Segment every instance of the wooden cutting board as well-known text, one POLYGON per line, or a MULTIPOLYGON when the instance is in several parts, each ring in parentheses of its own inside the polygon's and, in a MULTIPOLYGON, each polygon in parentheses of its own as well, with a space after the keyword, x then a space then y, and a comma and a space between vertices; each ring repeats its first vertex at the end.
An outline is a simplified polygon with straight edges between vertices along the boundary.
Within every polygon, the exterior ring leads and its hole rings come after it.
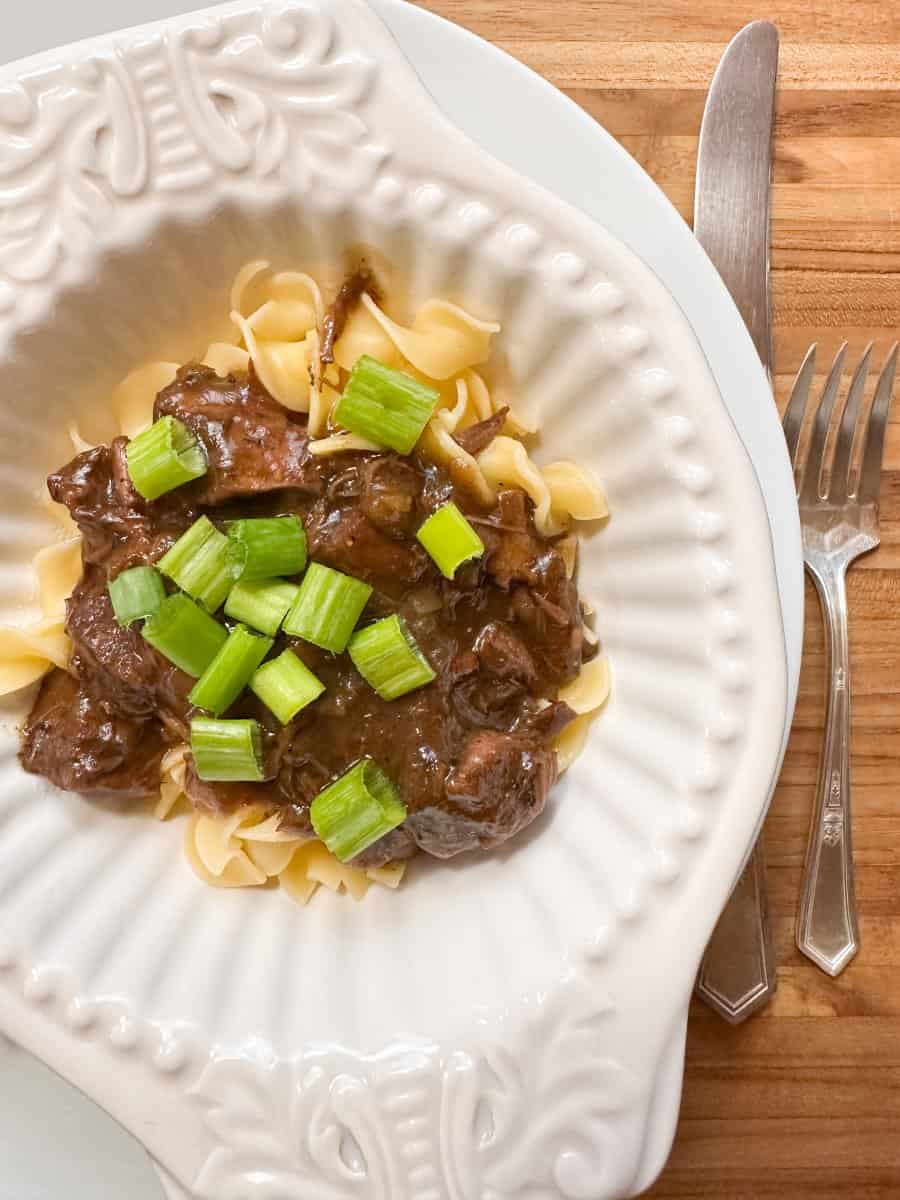
MULTIPOLYGON (((882 547, 858 563, 848 579, 853 707, 852 755, 855 852, 863 950, 838 981, 827 978, 793 948, 793 926, 824 717, 824 640, 817 600, 808 583, 803 671, 792 738, 765 831, 779 956, 779 990, 771 1006, 742 1027, 733 1030, 695 1001, 689 1026, 685 1090, 677 1140, 666 1172, 648 1195, 657 1198, 714 1197, 718 1200, 771 1197, 781 1200, 900 1198, 900 612, 900 386, 888 439, 881 511, 882 547)), ((690 219, 697 139, 706 90, 725 43, 744 23, 762 16, 779 24, 782 40, 774 168, 773 253, 776 395, 782 409, 794 374, 810 342, 819 342, 821 370, 845 337, 855 357, 872 338, 878 364, 900 327, 900 0, 561 0, 426 0, 426 6, 501 46, 559 86, 621 141, 661 185, 685 217, 690 219)))

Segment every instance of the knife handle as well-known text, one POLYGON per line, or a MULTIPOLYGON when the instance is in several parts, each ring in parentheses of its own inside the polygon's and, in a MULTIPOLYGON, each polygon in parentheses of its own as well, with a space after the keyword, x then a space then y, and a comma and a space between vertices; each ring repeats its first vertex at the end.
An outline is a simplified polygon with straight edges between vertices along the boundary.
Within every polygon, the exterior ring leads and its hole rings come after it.
POLYGON ((769 912, 763 839, 761 835, 730 897, 715 929, 702 962, 696 987, 697 995, 730 1023, 739 1024, 767 1003, 777 988, 776 961, 769 912))

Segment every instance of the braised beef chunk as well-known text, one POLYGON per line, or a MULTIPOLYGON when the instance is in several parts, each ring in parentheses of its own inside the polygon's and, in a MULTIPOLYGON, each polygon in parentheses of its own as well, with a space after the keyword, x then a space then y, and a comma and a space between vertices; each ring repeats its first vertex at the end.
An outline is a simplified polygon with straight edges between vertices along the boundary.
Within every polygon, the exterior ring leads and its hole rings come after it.
POLYGON ((542 675, 553 684, 560 685, 575 678, 582 662, 583 624, 576 589, 566 578, 562 568, 562 577, 546 588, 556 599, 551 601, 538 587, 530 589, 523 587, 516 588, 512 593, 512 609, 520 629, 527 634, 533 654, 542 675))
POLYGON ((533 712, 525 712, 517 720, 514 727, 516 732, 533 734, 546 739, 554 739, 560 733, 575 719, 577 714, 564 702, 556 701, 533 712))
POLYGON ((403 588, 415 584, 427 569, 429 562, 424 550, 414 540, 398 541, 387 535, 357 506, 335 507, 325 501, 314 504, 305 520, 310 558, 394 593, 398 584, 403 588))
MULTIPOLYGON (((128 475, 125 438, 82 454, 48 479, 51 495, 69 508, 84 536, 84 573, 67 604, 66 626, 73 642, 72 675, 56 671, 47 679, 23 734, 22 763, 64 788, 139 796, 156 789, 163 742, 188 739, 192 680, 147 644, 137 624, 125 630, 116 622, 106 584, 127 566, 154 562, 203 513, 223 527, 231 517, 297 513, 306 527, 309 557, 372 584, 363 624, 398 611, 436 673, 435 681, 392 702, 381 700, 344 654, 334 655, 281 633, 273 652, 293 651, 325 684, 325 692, 285 727, 248 691, 224 715, 257 719, 263 731, 265 783, 213 783, 200 780, 189 756, 185 787, 188 798, 198 810, 222 813, 253 802, 279 810, 281 827, 302 838, 314 835, 309 809, 320 790, 363 756, 373 757, 391 778, 407 807, 407 821, 358 856, 356 865, 375 866, 423 852, 440 858, 495 846, 523 828, 541 812, 557 769, 553 740, 575 715, 556 698, 559 686, 575 677, 586 654, 580 605, 559 550, 535 530, 532 503, 520 489, 505 489, 489 512, 470 501, 438 466, 391 453, 352 453, 317 459, 308 453, 305 418, 278 406, 254 376, 221 378, 205 366, 186 366, 156 400, 155 415, 173 414, 202 440, 211 466, 205 477, 148 503, 136 494, 128 475), (479 530, 486 552, 446 580, 414 537, 424 518, 452 498, 479 530)), ((332 344, 348 311, 368 282, 360 277, 346 283, 330 312, 332 344)), ((477 454, 503 426, 501 413, 460 434, 460 444, 477 454)))
POLYGON ((305 836, 312 835, 312 827, 309 815, 309 808, 317 793, 331 781, 332 773, 319 760, 311 749, 305 747, 306 739, 299 739, 297 744, 290 742, 281 756, 277 784, 281 799, 286 803, 281 822, 282 827, 289 828, 305 836))
POLYGON ((352 860, 352 866, 363 868, 377 868, 391 863, 404 861, 414 856, 419 849, 412 831, 409 820, 376 842, 352 860))
POLYGON ((84 686, 101 697, 111 710, 126 716, 141 717, 163 714, 184 719, 188 710, 187 695, 194 681, 155 651, 144 639, 137 624, 124 629, 115 618, 107 588, 106 577, 99 568, 88 566, 66 604, 66 629, 73 642, 72 668, 84 686))
POLYGON ((56 668, 44 679, 37 699, 23 731, 20 759, 25 770, 46 777, 58 787, 95 796, 112 796, 125 800, 139 799, 159 792, 160 764, 164 746, 158 723, 118 715, 95 693, 88 690, 67 672, 56 668))
POLYGON ((474 424, 466 429, 454 434, 455 441, 470 454, 475 456, 482 452, 502 430, 509 408, 502 408, 487 418, 474 424))
POLYGON ((97 567, 88 567, 67 602, 66 628, 73 642, 73 666, 80 679, 96 694, 101 696, 124 715, 150 718, 156 711, 157 677, 160 665, 151 647, 141 636, 138 627, 124 628, 116 621, 108 593, 105 575, 97 567))
POLYGON ((264 805, 270 801, 268 784, 246 782, 226 783, 212 783, 201 780, 197 774, 192 758, 188 756, 185 774, 184 788, 185 794, 195 808, 213 814, 236 811, 248 805, 264 805))
POLYGON ((207 367, 194 364, 180 369, 175 381, 158 395, 154 409, 155 418, 170 414, 186 424, 204 444, 210 469, 188 489, 196 505, 218 505, 238 497, 291 488, 317 495, 323 487, 319 460, 309 454, 305 425, 293 419, 293 414, 275 401, 252 375, 246 379, 223 378, 207 367))
POLYGON ((490 731, 480 731, 471 735, 462 748, 458 761, 447 776, 443 804, 412 815, 406 823, 418 847, 437 857, 444 858, 475 848, 489 849, 512 837, 538 816, 543 809, 548 792, 556 777, 556 758, 554 750, 535 746, 533 738, 490 731))
POLYGON ((530 517, 527 496, 516 488, 500 492, 495 512, 477 522, 478 531, 485 545, 485 568, 501 587, 508 587, 515 582, 534 583, 536 566, 548 547, 537 535, 530 517))
POLYGON ((49 475, 47 482, 48 490, 53 500, 67 507, 83 536, 83 557, 87 563, 104 563, 123 539, 130 538, 141 545, 147 540, 149 525, 142 501, 129 487, 123 487, 119 472, 117 442, 112 446, 100 445, 78 455, 59 471, 49 475))
POLYGON ((481 673, 459 684, 452 692, 451 700, 454 716, 466 727, 507 731, 514 726, 528 700, 526 690, 522 685, 510 680, 500 680, 481 673))
POLYGON ((526 684, 532 683, 536 676, 536 669, 530 653, 523 641, 507 626, 499 622, 490 622, 482 629, 475 642, 474 649, 483 670, 499 679, 514 680, 526 684))
POLYGON ((360 468, 361 485, 360 496, 360 506, 365 516, 383 532, 394 538, 407 538, 414 532, 421 495, 421 480, 417 472, 397 455, 387 454, 369 458, 360 468))
POLYGON ((377 301, 378 291, 373 274, 369 268, 362 264, 344 280, 333 302, 329 307, 324 317, 320 353, 320 362, 324 367, 334 361, 333 353, 334 345, 342 334, 348 317, 352 309, 364 292, 369 291, 377 301))
POLYGON ((83 537, 82 556, 85 563, 104 566, 110 579, 129 566, 158 559, 198 514, 183 489, 160 498, 151 505, 141 498, 131 484, 125 452, 127 439, 120 436, 109 446, 101 445, 78 455, 59 471, 48 476, 47 485, 51 497, 68 508, 83 537))

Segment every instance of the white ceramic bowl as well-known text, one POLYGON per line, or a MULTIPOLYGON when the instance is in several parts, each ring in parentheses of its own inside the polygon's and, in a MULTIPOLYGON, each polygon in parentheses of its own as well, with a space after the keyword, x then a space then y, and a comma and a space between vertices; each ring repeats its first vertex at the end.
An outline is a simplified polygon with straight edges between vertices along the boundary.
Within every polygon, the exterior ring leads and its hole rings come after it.
POLYGON ((378 20, 360 0, 319 0, 299 6, 235 6, 59 51, 4 70, 0 83, 0 357, 3 367, 0 619, 26 615, 29 557, 50 536, 37 505, 43 474, 67 457, 65 425, 73 415, 95 437, 110 433, 104 401, 119 378, 144 358, 186 359, 222 331, 228 282, 249 257, 337 268, 344 249, 374 244, 409 284, 410 300, 447 295, 504 324, 498 346, 543 429, 542 457, 576 456, 604 478, 614 517, 583 546, 581 588, 594 597, 615 680, 613 700, 539 823, 506 852, 440 868, 417 863, 399 894, 370 894, 362 905, 325 894, 301 911, 280 894, 207 891, 182 865, 178 829, 100 811, 20 773, 13 725, 30 698, 9 709, 0 770, 0 1026, 107 1107, 187 1189, 211 1200, 519 1196, 621 1197, 646 1187, 666 1157, 676 1119, 687 1000, 700 954, 762 817, 780 750, 786 704, 784 647, 767 522, 757 482, 685 318, 653 274, 597 225, 484 155, 441 117, 378 20))

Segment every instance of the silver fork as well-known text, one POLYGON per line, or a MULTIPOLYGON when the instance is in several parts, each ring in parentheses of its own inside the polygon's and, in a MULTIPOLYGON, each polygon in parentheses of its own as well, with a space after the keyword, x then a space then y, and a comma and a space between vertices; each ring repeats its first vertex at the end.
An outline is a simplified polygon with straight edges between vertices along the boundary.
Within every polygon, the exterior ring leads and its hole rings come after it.
POLYGON ((850 698, 846 570, 856 558, 878 546, 878 504, 885 436, 897 361, 897 343, 891 348, 879 377, 871 406, 863 411, 861 404, 872 348, 869 344, 853 374, 844 405, 836 403, 847 347, 845 342, 837 353, 815 408, 806 453, 797 452, 815 366, 816 345, 810 347, 799 372, 782 422, 797 486, 805 564, 818 590, 826 629, 829 690, 824 744, 804 871, 796 937, 797 947, 829 975, 837 976, 858 952, 859 938, 854 891, 850 798, 850 698), (836 428, 832 462, 826 461, 827 434, 834 414, 836 428))

